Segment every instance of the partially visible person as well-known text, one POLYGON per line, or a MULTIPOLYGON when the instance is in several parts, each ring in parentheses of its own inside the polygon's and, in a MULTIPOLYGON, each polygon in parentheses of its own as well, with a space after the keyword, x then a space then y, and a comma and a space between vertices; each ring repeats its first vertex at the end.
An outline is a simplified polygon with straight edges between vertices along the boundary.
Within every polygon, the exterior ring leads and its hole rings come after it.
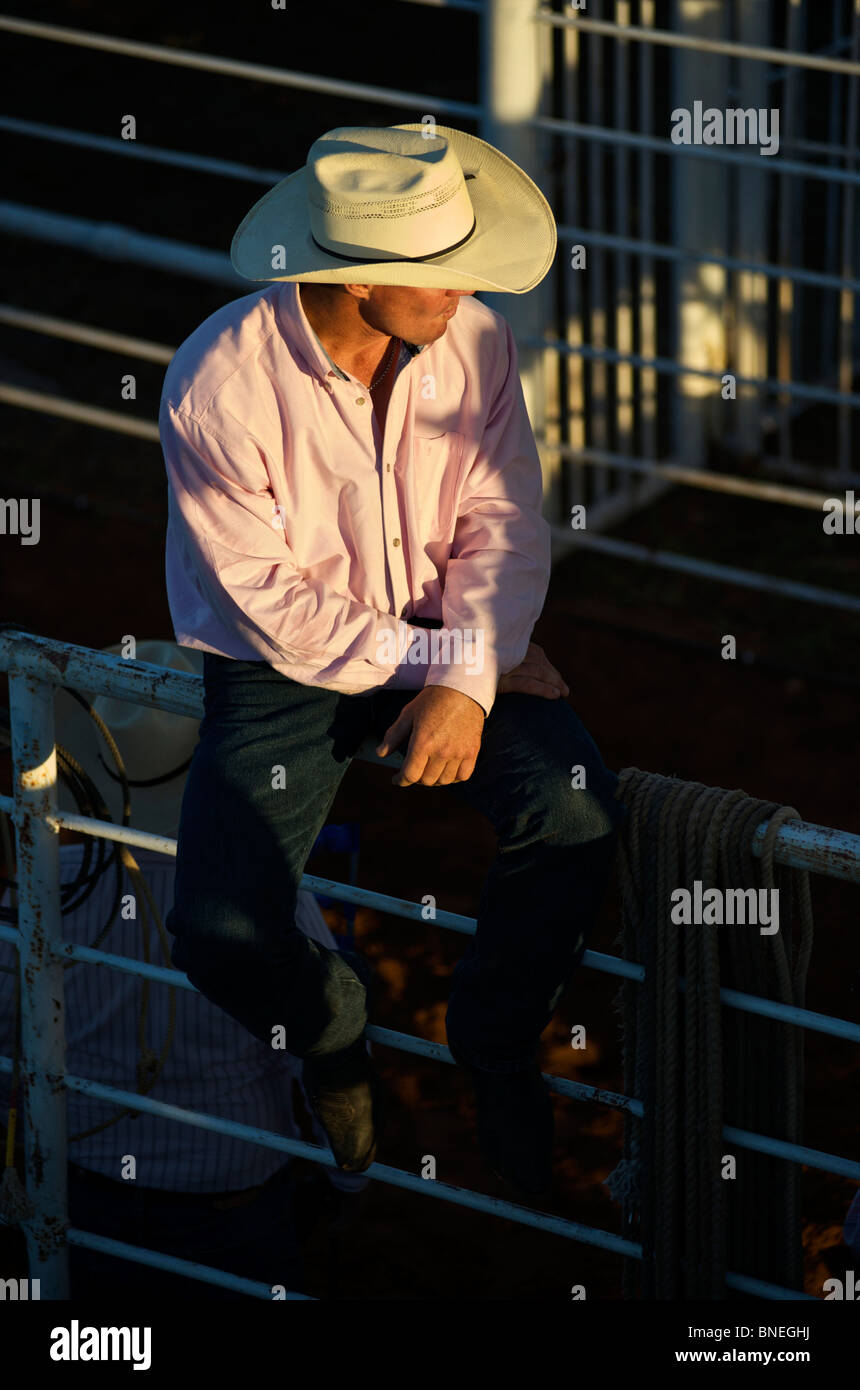
MULTIPOLYGON (((337 1219, 367 1186, 369 1179, 325 1168, 296 1184, 291 1160, 284 1154, 188 1124, 142 1113, 121 1115, 122 1107, 70 1091, 68 1095, 70 1225, 299 1292, 303 1281, 301 1244, 322 1209, 337 1219)), ((142 1090, 156 1100, 297 1138, 301 1137, 295 1089, 303 1096, 300 1063, 288 1053, 264 1044, 197 992, 175 988, 175 1017, 171 1020, 170 987, 102 966, 76 963, 65 970, 67 1072, 130 1091, 142 1090), (147 1085, 162 1056, 164 1064, 152 1086, 147 1085)), ((175 838, 185 776, 199 721, 125 702, 89 696, 117 743, 131 785, 131 825, 175 838)), ((113 924, 99 947, 112 953, 170 966, 132 875, 122 866, 122 894, 135 898, 135 918, 116 912, 117 870, 110 865, 86 900, 64 916, 64 939, 91 946, 113 914, 113 924)), ((100 1297, 115 1291, 173 1300, 238 1298, 240 1293, 70 1245, 71 1297, 100 1297)), ((122 820, 122 793, 111 771, 112 759, 92 720, 71 695, 61 689, 56 696, 57 740, 86 770, 114 821, 122 820)), ((163 920, 172 900, 175 862, 171 856, 133 847, 132 852, 163 920)), ((15 948, 0 941, 0 1054, 12 1055, 15 1044, 15 948)), ((137 659, 197 673, 201 657, 170 642, 138 642, 137 659)), ((338 947, 311 893, 300 893, 299 925, 309 938, 332 950, 338 947)), ((60 847, 60 883, 71 886, 80 875, 86 846, 68 842, 60 847)), ((306 1103, 309 1142, 325 1145, 325 1134, 306 1103)), ((9 1075, 0 1074, 0 1104, 6 1117, 9 1075)), ((60 810, 79 810, 75 797, 63 787, 60 810)))

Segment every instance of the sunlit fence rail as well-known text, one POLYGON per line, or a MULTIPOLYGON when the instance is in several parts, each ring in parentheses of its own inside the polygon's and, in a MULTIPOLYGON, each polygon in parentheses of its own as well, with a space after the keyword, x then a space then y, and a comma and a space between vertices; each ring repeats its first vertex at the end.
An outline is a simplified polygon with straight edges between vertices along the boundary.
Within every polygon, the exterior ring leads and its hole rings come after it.
MULTIPOLYGON (((68 1244, 78 1245, 227 1287, 258 1298, 272 1298, 269 1286, 68 1226, 65 1092, 72 1091, 253 1143, 328 1167, 335 1161, 327 1150, 278 1134, 168 1104, 66 1072, 63 999, 65 962, 79 960, 190 990, 194 988, 182 973, 63 940, 58 841, 61 828, 175 856, 176 840, 58 810, 53 696, 57 685, 88 691, 199 719, 203 713, 203 678, 10 629, 0 633, 0 670, 8 671, 14 796, 0 798, 0 807, 14 818, 17 859, 18 928, 0 926, 0 938, 17 946, 21 989, 21 1073, 25 1080, 26 1188, 34 1212, 22 1225, 27 1241, 31 1278, 40 1278, 43 1298, 68 1298, 68 1244)), ((642 1246, 617 1234, 374 1162, 367 1172, 370 1179, 517 1223, 633 1259, 642 1259, 642 1246)), ((837 830, 797 821, 778 830, 775 861, 860 884, 860 837, 837 830)), ((723 1005, 849 1041, 860 1042, 860 1024, 723 988, 723 1005)), ((860 1162, 729 1126, 723 1136, 736 1146, 853 1179, 860 1179, 860 1162)), ((422 904, 305 874, 300 887, 418 923, 422 921, 422 904)), ((641 1100, 557 1076, 545 1076, 555 1093, 573 1101, 602 1104, 642 1117, 641 1100)), ((454 1059, 445 1045, 371 1025, 367 1035, 374 1043, 451 1065, 454 1059)), ((735 1291, 771 1299, 803 1299, 805 1293, 730 1271, 726 1284, 735 1291)), ((643 966, 589 949, 582 966, 633 981, 643 981, 643 966)), ((434 925, 469 936, 476 930, 473 918, 437 910, 434 925)), ((380 759, 368 744, 359 753, 371 761, 399 765, 400 755, 380 759)), ((761 854, 767 825, 758 830, 753 852, 761 854)), ((11 1072, 12 1059, 0 1056, 0 1071, 11 1072)))

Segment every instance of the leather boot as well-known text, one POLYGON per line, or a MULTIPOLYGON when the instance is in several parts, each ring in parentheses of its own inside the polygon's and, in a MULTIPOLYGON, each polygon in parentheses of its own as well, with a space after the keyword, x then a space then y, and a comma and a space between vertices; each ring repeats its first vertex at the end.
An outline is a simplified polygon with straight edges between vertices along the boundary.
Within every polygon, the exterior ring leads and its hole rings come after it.
POLYGON ((485 1159, 495 1174, 521 1191, 533 1195, 545 1192, 550 1188, 552 1179, 552 1151, 554 1135, 554 1116, 550 1091, 536 1063, 515 1073, 496 1073, 477 1068, 465 1062, 452 1048, 454 1059, 470 1073, 476 1094, 478 1140, 485 1159))
POLYGON ((347 1172, 364 1172, 374 1161, 383 1121, 383 1093, 382 1084, 372 1064, 363 1034, 348 1049, 320 1057, 305 1058, 303 1065, 304 1080, 312 1107, 325 1131, 338 1167, 347 1172))

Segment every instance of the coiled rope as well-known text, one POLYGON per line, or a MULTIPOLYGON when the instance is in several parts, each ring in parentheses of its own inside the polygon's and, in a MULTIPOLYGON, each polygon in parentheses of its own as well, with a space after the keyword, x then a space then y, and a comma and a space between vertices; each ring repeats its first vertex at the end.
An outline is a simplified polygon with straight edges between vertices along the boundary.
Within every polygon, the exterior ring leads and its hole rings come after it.
MULTIPOLYGON (((803 1029, 722 1006, 718 992, 725 987, 802 1007, 813 932, 808 873, 774 864, 775 837, 785 821, 800 819, 796 809, 756 799, 737 789, 729 791, 627 768, 621 773, 618 795, 629 811, 618 846, 623 925, 619 942, 625 958, 645 965, 644 982, 624 981, 616 1005, 622 1016, 625 1093, 643 1101, 644 1117, 625 1116, 624 1157, 607 1184, 622 1207, 624 1234, 642 1240, 641 1297, 660 1299, 725 1299, 727 1269, 802 1289, 799 1164, 731 1146, 721 1135, 726 1124, 799 1144, 802 1124, 803 1029), (674 889, 693 891, 698 879, 703 889, 778 889, 779 930, 766 936, 752 923, 683 925, 672 920, 674 889), (760 859, 752 853, 753 835, 761 824, 769 822, 760 859)), ((624 1297, 635 1297, 638 1263, 627 1259, 624 1272, 624 1297)))

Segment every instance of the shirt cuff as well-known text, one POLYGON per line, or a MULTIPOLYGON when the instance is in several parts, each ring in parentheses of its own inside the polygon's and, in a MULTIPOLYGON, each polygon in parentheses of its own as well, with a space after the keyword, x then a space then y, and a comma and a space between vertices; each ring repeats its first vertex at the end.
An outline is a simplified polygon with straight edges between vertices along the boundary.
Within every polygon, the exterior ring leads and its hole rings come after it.
POLYGON ((429 629, 403 622, 409 636, 403 639, 394 683, 401 688, 422 688, 427 685, 443 685, 457 690, 475 700, 488 716, 494 703, 498 678, 498 665, 495 648, 487 644, 484 630, 443 627, 429 629))
POLYGON ((478 704, 488 716, 492 710, 496 694, 497 676, 488 677, 487 671, 477 674, 467 668, 434 666, 428 672, 424 686, 438 685, 453 688, 468 696, 478 704))

